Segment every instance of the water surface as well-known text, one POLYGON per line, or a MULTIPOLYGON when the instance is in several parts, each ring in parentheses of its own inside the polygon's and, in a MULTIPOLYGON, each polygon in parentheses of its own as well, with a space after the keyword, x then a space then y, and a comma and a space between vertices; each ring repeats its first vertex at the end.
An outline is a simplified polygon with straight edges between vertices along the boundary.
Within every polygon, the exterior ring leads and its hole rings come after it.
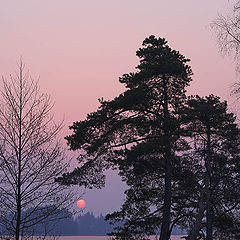
MULTIPOLYGON (((62 238, 61 236, 59 240, 110 240, 111 238, 107 236, 63 236, 62 238)), ((175 236, 171 236, 171 240, 182 240, 182 236, 178 235, 173 235, 175 236)), ((151 240, 155 240, 156 239, 155 236, 150 237, 151 240)))

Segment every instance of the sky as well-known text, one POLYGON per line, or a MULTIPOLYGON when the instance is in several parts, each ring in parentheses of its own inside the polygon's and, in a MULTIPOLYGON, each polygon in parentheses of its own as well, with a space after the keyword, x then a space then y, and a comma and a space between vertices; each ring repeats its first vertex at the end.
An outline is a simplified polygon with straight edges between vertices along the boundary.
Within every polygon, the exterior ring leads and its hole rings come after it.
MULTIPOLYGON (((6 78, 17 69, 17 63, 21 56, 34 79, 40 78, 40 86, 42 91, 51 95, 54 103, 54 112, 56 121, 65 120, 65 126, 60 136, 62 138, 71 133, 68 128, 74 121, 83 120, 89 112, 95 111, 99 105, 98 98, 111 99, 125 90, 117 80, 122 74, 134 71, 139 61, 135 54, 144 39, 150 35, 166 38, 170 47, 177 50, 191 60, 190 64, 194 73, 191 85, 187 90, 187 94, 197 94, 204 96, 212 93, 231 101, 230 95, 231 85, 237 80, 234 61, 229 57, 222 57, 218 49, 214 32, 210 29, 210 24, 218 15, 229 12, 233 1, 221 0, 204 0, 200 1, 186 0, 129 0, 91 0, 87 1, 79 0, 0 0, 0 75, 6 78)), ((123 193, 125 186, 120 180, 116 173, 108 172, 106 187, 101 190, 87 190, 83 197, 86 201, 85 212, 91 211, 96 215, 103 214, 119 209, 124 197, 123 193)))

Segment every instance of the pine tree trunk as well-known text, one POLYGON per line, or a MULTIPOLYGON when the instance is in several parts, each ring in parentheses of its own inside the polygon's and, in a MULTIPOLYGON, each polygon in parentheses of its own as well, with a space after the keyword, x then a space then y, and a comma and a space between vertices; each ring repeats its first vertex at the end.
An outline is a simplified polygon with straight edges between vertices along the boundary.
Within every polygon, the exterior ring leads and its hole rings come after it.
POLYGON ((202 192, 201 193, 201 194, 198 206, 199 208, 198 214, 197 214, 195 222, 192 229, 191 230, 190 234, 187 236, 186 240, 196 240, 197 238, 202 225, 202 220, 204 216, 205 208, 206 210, 206 205, 204 203, 204 196, 202 192))
POLYGON ((207 196, 207 201, 206 218, 206 240, 213 240, 213 230, 212 223, 213 225, 212 220, 212 211, 211 194, 210 189, 208 189, 207 196))
POLYGON ((161 228, 160 240, 168 240, 170 237, 170 224, 171 218, 170 220, 171 210, 172 191, 171 187, 172 177, 172 167, 171 150, 170 137, 169 120, 170 120, 169 116, 168 101, 168 97, 167 80, 163 78, 164 96, 164 134, 166 138, 165 145, 165 160, 166 164, 165 169, 165 175, 164 182, 165 180, 164 195, 163 215, 163 219, 162 223, 161 228))
POLYGON ((171 186, 172 170, 171 159, 168 159, 166 164, 165 177, 165 182, 164 197, 163 216, 163 221, 161 227, 161 231, 160 240, 168 240, 170 237, 170 223, 171 205, 171 199, 172 197, 171 186))

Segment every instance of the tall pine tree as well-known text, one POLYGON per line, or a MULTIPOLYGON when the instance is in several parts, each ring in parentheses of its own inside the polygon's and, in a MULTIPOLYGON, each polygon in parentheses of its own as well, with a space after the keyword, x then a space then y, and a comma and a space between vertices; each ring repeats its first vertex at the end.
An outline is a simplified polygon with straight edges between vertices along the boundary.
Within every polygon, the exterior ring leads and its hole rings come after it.
MULTIPOLYGON (((184 150, 185 146, 181 141, 180 130, 179 115, 178 111, 184 102, 185 98, 185 89, 191 80, 192 72, 187 59, 177 51, 171 49, 167 44, 165 39, 150 36, 143 41, 143 47, 138 50, 136 54, 140 59, 140 63, 137 67, 137 71, 134 73, 125 74, 120 78, 120 82, 126 86, 127 90, 111 101, 100 100, 100 107, 96 112, 90 113, 84 121, 75 122, 70 128, 74 133, 66 138, 71 149, 75 150, 78 149, 82 150, 82 154, 79 158, 80 166, 70 173, 57 180, 65 184, 82 184, 89 187, 101 187, 104 183, 104 177, 103 170, 112 167, 117 167, 121 166, 121 161, 127 160, 126 156, 129 152, 137 153, 136 149, 145 146, 150 149, 145 158, 146 160, 151 155, 157 168, 161 169, 158 174, 162 175, 159 179, 163 187, 162 191, 159 197, 163 196, 161 210, 162 215, 160 240, 166 240, 170 238, 170 232, 172 193, 173 161, 176 157, 176 152, 184 150)), ((139 168, 144 170, 145 166, 139 161, 139 168)), ((138 214, 136 211, 131 214, 138 214)))

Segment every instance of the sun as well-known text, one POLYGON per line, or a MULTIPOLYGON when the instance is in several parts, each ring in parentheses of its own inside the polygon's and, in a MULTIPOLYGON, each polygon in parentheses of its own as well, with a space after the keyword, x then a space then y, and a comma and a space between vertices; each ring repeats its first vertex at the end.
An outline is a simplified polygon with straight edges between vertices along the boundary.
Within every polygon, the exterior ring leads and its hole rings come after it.
POLYGON ((84 208, 86 204, 86 202, 85 201, 81 199, 82 200, 78 200, 77 202, 77 206, 80 208, 84 208))

